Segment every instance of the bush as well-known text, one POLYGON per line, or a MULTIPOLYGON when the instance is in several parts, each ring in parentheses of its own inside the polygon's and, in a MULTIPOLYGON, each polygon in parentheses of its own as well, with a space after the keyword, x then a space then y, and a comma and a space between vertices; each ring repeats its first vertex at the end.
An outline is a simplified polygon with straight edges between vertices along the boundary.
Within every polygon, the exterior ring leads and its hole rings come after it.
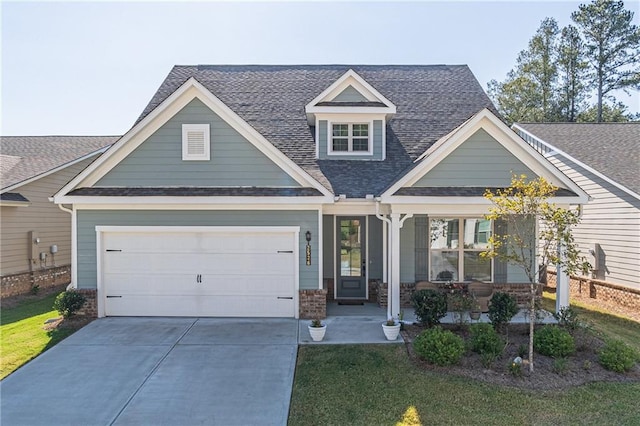
POLYGON ((543 355, 550 356, 554 358, 562 358, 572 354, 575 352, 575 345, 574 340, 568 331, 560 328, 556 326, 546 325, 534 333, 534 347, 536 351, 543 355))
POLYGON ((439 323, 440 319, 446 315, 447 311, 447 304, 445 295, 435 290, 426 289, 414 292, 411 299, 415 312, 416 317, 421 324, 431 327, 439 323))
POLYGON ((554 318, 558 321, 559 325, 564 327, 571 333, 575 332, 580 326, 580 322, 578 318, 578 314, 577 311, 569 306, 561 308, 558 312, 554 314, 554 318))
POLYGON ((630 370, 640 358, 639 354, 631 347, 619 340, 611 340, 606 343, 599 353, 599 362, 605 369, 617 372, 624 372, 630 370))
POLYGON ((464 342, 462 338, 447 330, 443 330, 440 326, 425 330, 415 338, 413 344, 415 352, 421 357, 431 363, 443 366, 455 364, 459 362, 465 351, 464 342))
POLYGON ((66 291, 59 294, 56 298, 54 302, 53 308, 57 310, 64 318, 68 318, 73 316, 84 304, 86 301, 86 297, 80 293, 73 291, 66 291))
POLYGON ((489 308, 488 315, 491 322, 496 330, 500 330, 504 329, 505 325, 508 324, 513 317, 518 311, 518 307, 515 298, 507 293, 497 292, 494 293, 489 302, 489 308))
POLYGON ((481 354, 490 354, 496 356, 500 354, 504 347, 504 343, 498 334, 490 324, 479 323, 471 325, 470 330, 470 336, 471 350, 481 354))

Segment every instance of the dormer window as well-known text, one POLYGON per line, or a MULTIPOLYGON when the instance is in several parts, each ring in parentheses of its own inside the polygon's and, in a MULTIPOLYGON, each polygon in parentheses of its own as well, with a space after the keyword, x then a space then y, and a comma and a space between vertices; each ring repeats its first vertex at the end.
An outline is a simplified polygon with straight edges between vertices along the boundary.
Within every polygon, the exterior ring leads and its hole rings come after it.
POLYGON ((370 142, 370 132, 368 123, 332 123, 332 135, 329 150, 329 154, 350 153, 354 154, 361 153, 370 154, 371 143, 370 142))

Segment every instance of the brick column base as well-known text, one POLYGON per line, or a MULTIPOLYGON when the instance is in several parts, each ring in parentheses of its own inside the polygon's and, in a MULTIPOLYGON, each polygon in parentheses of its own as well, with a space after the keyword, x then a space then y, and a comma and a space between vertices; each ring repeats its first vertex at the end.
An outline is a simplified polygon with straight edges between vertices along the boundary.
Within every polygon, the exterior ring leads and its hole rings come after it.
MULTIPOLYGON (((412 307, 411 296, 415 289, 415 283, 400 283, 400 308, 407 308, 412 307)), ((377 302, 380 307, 387 307, 388 299, 388 284, 386 283, 378 282, 377 289, 377 302)))
POLYGON ((319 289, 315 290, 299 290, 299 315, 300 319, 322 319, 326 318, 327 290, 325 289, 319 289))
POLYGON ((76 289, 75 291, 85 296, 86 297, 86 301, 82 308, 76 312, 76 316, 91 318, 98 318, 97 301, 97 289, 76 289))

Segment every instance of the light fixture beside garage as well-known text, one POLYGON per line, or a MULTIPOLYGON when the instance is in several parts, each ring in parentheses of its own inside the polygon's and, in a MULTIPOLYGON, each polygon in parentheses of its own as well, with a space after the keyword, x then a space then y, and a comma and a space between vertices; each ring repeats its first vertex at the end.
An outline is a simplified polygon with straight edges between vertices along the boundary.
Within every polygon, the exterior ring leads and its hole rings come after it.
POLYGON ((307 243, 306 248, 306 265, 309 266, 311 265, 311 248, 310 244, 311 238, 311 233, 310 231, 306 231, 305 235, 307 243))

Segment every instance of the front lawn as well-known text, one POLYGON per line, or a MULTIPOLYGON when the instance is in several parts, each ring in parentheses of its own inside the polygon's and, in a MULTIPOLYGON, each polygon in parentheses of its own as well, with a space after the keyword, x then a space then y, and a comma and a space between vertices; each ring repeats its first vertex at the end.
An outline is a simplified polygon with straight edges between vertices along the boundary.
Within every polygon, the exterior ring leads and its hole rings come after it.
MULTIPOLYGON (((559 391, 532 391, 485 383, 471 379, 425 370, 410 361, 405 345, 360 345, 328 346, 300 346, 289 419, 290 426, 324 424, 342 425, 485 424, 498 425, 529 424, 544 425, 567 424, 640 424, 640 383, 595 383, 559 391)), ((588 322, 598 335, 620 338, 640 350, 640 323, 579 307, 580 320, 588 322)), ((553 303, 547 299, 544 303, 553 303)))
POLYGON ((74 327, 58 327, 48 331, 44 329, 44 322, 48 319, 60 317, 58 313, 52 307, 58 292, 38 299, 27 298, 14 307, 3 307, 0 316, 0 379, 5 377, 41 353, 54 345, 75 331, 74 327))

